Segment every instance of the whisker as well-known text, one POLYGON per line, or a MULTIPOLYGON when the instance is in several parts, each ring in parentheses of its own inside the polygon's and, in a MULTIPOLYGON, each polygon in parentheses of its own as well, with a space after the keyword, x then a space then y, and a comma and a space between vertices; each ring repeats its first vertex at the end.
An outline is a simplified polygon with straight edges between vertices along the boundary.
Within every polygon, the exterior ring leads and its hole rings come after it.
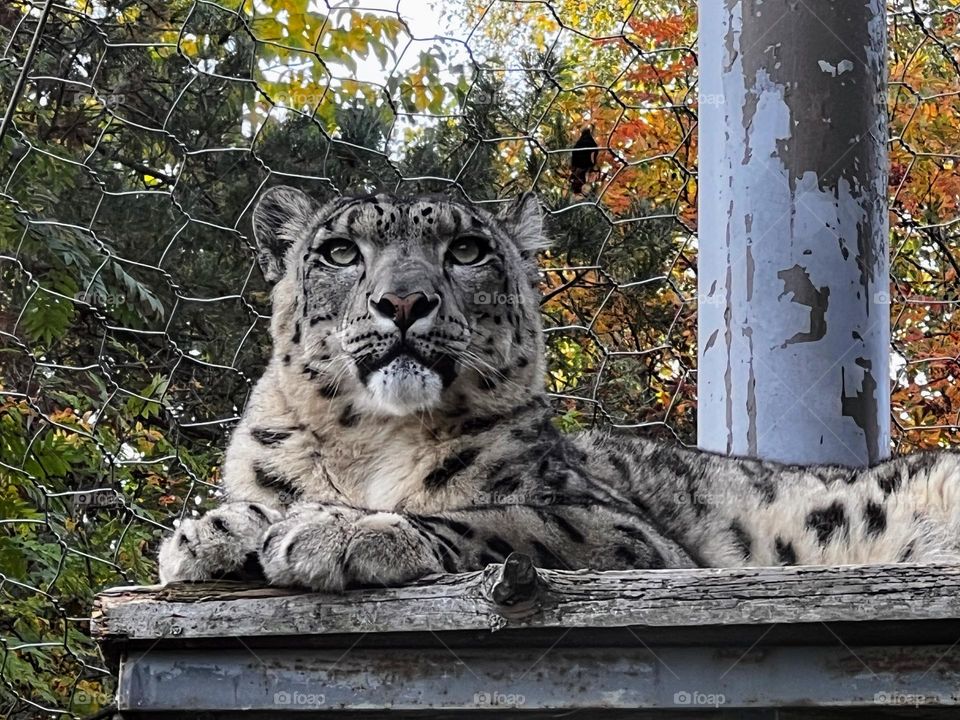
MULTIPOLYGON (((514 388, 524 390, 524 386, 510 379, 499 370, 472 351, 468 350, 464 350, 460 357, 466 362, 467 357, 477 362, 482 363, 490 369, 499 380, 501 382, 514 388)), ((483 374, 480 369, 474 366, 473 369, 480 374, 483 379, 490 383, 490 379, 483 374)))
POLYGON ((465 350, 464 353, 469 355, 474 360, 486 366, 500 379, 504 381, 508 381, 508 379, 502 372, 479 356, 475 353, 469 350, 465 350))

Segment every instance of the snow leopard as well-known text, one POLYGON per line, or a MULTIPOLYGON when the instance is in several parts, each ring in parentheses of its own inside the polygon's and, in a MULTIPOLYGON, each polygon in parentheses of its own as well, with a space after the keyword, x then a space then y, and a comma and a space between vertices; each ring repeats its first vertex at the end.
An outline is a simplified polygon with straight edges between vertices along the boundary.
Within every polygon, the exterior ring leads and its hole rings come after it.
POLYGON ((960 519, 960 453, 918 452, 867 468, 783 465, 757 459, 721 456, 666 442, 602 429, 573 433, 558 429, 545 385, 545 350, 539 298, 538 251, 546 247, 543 212, 535 195, 525 194, 502 207, 439 196, 346 196, 324 204, 291 187, 277 186, 263 194, 252 214, 259 265, 272 288, 271 357, 232 436, 222 468, 223 503, 200 517, 184 518, 159 549, 161 582, 240 578, 323 591, 407 583, 429 575, 480 570, 519 551, 541 568, 611 570, 957 560, 960 519))

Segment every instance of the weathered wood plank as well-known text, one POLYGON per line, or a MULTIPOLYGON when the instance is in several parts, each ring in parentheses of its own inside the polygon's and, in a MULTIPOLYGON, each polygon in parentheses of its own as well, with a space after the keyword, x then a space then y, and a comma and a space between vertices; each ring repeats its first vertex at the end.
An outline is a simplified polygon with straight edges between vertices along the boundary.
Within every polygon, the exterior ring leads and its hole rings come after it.
POLYGON ((505 628, 611 628, 627 626, 676 627, 785 624, 831 622, 955 620, 960 617, 960 566, 924 565, 712 569, 612 572, 574 572, 537 570, 534 594, 518 604, 508 605, 496 601, 504 591, 502 566, 494 565, 481 572, 436 577, 402 588, 360 590, 334 595, 226 583, 118 588, 100 594, 91 621, 94 637, 110 641, 205 638, 489 630, 505 628))

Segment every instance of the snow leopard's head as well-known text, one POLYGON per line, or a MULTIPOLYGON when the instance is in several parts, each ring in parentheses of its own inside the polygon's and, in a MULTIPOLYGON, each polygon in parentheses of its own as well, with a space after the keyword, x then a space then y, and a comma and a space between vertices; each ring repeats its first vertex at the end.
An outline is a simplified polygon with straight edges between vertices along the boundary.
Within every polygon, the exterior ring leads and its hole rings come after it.
POLYGON ((261 266, 268 281, 275 282, 273 327, 274 357, 291 377, 327 397, 346 397, 355 411, 396 416, 427 412, 454 415, 486 413, 514 406, 516 401, 542 389, 543 357, 535 252, 544 245, 541 212, 535 196, 526 194, 495 215, 478 205, 433 196, 404 198, 382 195, 342 198, 323 206, 291 187, 275 187, 265 193, 254 210, 254 227, 261 266))

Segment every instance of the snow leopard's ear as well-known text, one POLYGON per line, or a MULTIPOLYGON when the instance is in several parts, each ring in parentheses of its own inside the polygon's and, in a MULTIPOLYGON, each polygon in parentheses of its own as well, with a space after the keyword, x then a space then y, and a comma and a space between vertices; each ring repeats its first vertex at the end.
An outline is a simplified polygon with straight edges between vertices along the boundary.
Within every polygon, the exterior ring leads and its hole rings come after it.
POLYGON ((265 278, 268 282, 273 283, 282 278, 285 271, 285 257, 288 249, 308 222, 317 205, 308 196, 298 189, 287 186, 276 186, 268 190, 260 197, 253 211, 253 229, 258 252, 258 260, 265 278))
POLYGON ((498 219, 505 225, 508 232, 516 241, 524 259, 532 258, 537 251, 547 248, 551 243, 544 233, 543 215, 539 200, 533 192, 528 191, 521 195, 505 207, 498 215, 498 219))

